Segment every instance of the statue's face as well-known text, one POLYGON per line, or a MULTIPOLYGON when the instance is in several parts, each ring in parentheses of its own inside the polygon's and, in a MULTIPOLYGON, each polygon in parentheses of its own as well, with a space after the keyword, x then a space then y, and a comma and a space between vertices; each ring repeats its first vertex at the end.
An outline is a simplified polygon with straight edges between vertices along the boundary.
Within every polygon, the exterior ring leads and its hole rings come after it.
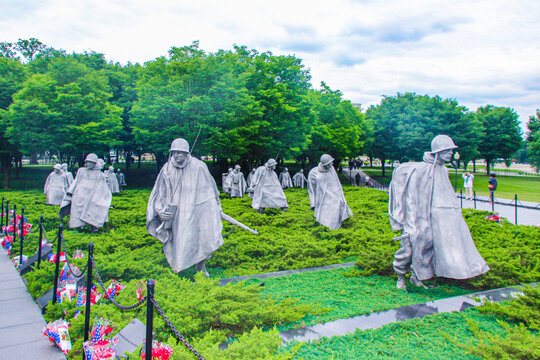
POLYGON ((451 160, 453 154, 453 150, 451 149, 447 149, 449 150, 444 150, 439 153, 439 157, 445 162, 447 162, 451 160))
POLYGON ((186 152, 174 151, 172 154, 174 160, 177 164, 182 165, 187 161, 188 157, 188 153, 186 152))
POLYGON ((54 169, 55 173, 57 173, 57 174, 61 172, 61 169, 54 169))
POLYGON ((269 167, 270 170, 275 170, 276 166, 277 165, 272 165, 270 166, 269 167))
POLYGON ((85 167, 89 169, 92 169, 95 165, 95 163, 87 161, 85 163, 85 167))
POLYGON ((327 170, 331 170, 330 169, 332 166, 332 162, 328 163, 330 164, 323 165, 323 169, 327 170))
POLYGON ((239 173, 240 171, 241 170, 237 168, 235 169, 234 170, 235 173, 239 173))

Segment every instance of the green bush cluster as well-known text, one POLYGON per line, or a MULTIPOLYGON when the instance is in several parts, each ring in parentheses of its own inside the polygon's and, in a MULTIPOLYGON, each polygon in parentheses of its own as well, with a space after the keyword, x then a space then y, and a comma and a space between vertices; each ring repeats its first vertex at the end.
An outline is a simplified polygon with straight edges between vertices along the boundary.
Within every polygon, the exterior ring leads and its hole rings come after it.
MULTIPOLYGON (((230 347, 241 353, 241 344, 260 340, 269 353, 274 351, 272 336, 250 329, 259 328, 269 329, 278 324, 291 324, 296 327, 331 308, 327 305, 314 306, 298 300, 296 293, 286 297, 265 296, 263 286, 239 284, 219 288, 215 280, 208 280, 195 276, 192 268, 175 275, 162 254, 162 244, 147 234, 145 227, 145 212, 149 190, 127 190, 114 197, 108 223, 98 233, 80 232, 68 229, 66 220, 64 235, 69 255, 76 249, 87 251, 89 240, 95 244, 95 256, 98 269, 105 282, 115 279, 126 284, 127 288, 117 297, 122 305, 135 303, 135 283, 152 277, 157 280, 156 297, 175 325, 195 343, 212 352, 216 344, 237 337, 244 340, 230 347)), ((345 195, 355 215, 344 222, 340 230, 332 231, 316 223, 309 205, 306 189, 291 189, 286 191, 290 208, 287 212, 271 209, 260 215, 251 208, 249 198, 232 199, 222 196, 223 211, 251 227, 260 230, 257 236, 236 228, 226 239, 225 243, 207 263, 212 279, 280 270, 295 269, 357 260, 361 273, 351 272, 350 276, 371 274, 392 275, 391 263, 393 255, 399 244, 393 242, 387 215, 387 195, 383 192, 362 188, 344 187, 345 195)), ((464 214, 480 252, 493 270, 466 283, 471 288, 495 287, 539 280, 538 261, 540 229, 504 223, 500 225, 484 220, 485 213, 465 209, 464 214)), ((26 214, 36 231, 40 215, 44 215, 47 234, 50 240, 54 239, 58 227, 57 207, 45 206, 45 197, 39 190, 3 192, 3 196, 15 203, 26 207, 26 214)), ((53 264, 44 262, 41 268, 24 276, 32 296, 36 297, 52 286, 53 264)), ((145 315, 139 312, 122 312, 109 304, 93 306, 92 312, 110 319, 121 328, 137 316, 143 320, 145 315)), ((75 314, 74 302, 49 308, 48 319, 58 318, 66 310, 69 319, 75 314)), ((74 349, 79 348, 82 332, 81 319, 73 320, 74 349)), ((170 334, 162 321, 156 320, 156 336, 166 342, 170 334)), ((37 232, 27 237, 25 254, 30 255, 37 247, 37 232)), ((86 259, 73 261, 78 267, 84 267, 86 259)), ((232 226, 225 224, 225 232, 232 226)), ((14 246, 14 256, 19 246, 14 246)))

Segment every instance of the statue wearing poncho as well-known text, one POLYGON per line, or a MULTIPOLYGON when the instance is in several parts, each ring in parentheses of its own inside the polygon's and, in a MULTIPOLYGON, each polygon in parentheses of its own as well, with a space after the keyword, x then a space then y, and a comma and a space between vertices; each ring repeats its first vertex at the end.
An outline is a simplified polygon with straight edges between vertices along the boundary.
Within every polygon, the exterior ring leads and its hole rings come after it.
POLYGON ((398 288, 405 289, 405 275, 411 270, 411 282, 418 286, 423 286, 421 281, 437 276, 456 279, 465 279, 477 276, 488 271, 489 267, 477 250, 463 217, 459 202, 449 180, 447 168, 442 165, 451 159, 453 149, 457 147, 447 135, 439 135, 432 141, 432 152, 425 153, 423 162, 415 162, 402 164, 393 172, 392 181, 390 185, 389 214, 392 230, 402 230, 403 235, 400 249, 396 252, 393 267, 398 276, 398 288))
POLYGON ((188 152, 189 146, 184 139, 176 139, 171 146, 171 155, 168 161, 161 170, 157 178, 148 202, 146 226, 148 233, 163 243, 163 250, 169 264, 176 273, 195 265, 197 271, 202 271, 208 276, 204 263, 223 243, 222 233, 221 208, 217 186, 205 163, 190 156, 188 152))
POLYGON ((67 176, 63 173, 61 165, 58 164, 54 165, 54 170, 47 178, 46 182, 44 186, 44 192, 47 198, 46 203, 48 205, 61 205, 61 203, 69 186, 68 180, 67 176))
POLYGON ((280 173, 279 178, 280 182, 283 189, 285 189, 293 187, 293 185, 292 180, 287 168, 286 168, 280 173))
POLYGON ((67 163, 64 163, 60 166, 62 166, 62 172, 66 175, 68 183, 70 186, 74 179, 72 174, 69 170, 68 172, 68 167, 67 163))
POLYGON ((305 176, 304 177, 303 169, 300 169, 292 178, 294 186, 297 187, 304 188, 306 184, 307 180, 305 176))
POLYGON ((60 219, 69 214, 70 215, 69 228, 75 228, 90 225, 96 228, 102 227, 104 223, 108 220, 108 212, 112 199, 112 195, 106 183, 105 178, 98 165, 96 154, 89 154, 85 161, 86 167, 78 169, 75 179, 67 191, 60 207, 59 215, 60 219))
POLYGON ((321 158, 319 165, 311 170, 308 175, 308 191, 311 207, 314 211, 314 215, 317 222, 331 229, 336 230, 340 228, 342 222, 353 214, 348 205, 344 196, 342 187, 336 172, 332 165, 333 159, 330 155, 324 154, 321 158))
POLYGON ((258 168, 251 180, 251 190, 253 193, 252 207, 258 211, 262 211, 266 208, 280 208, 285 212, 288 208, 287 200, 286 198, 276 173, 274 172, 277 162, 273 159, 269 159, 265 165, 258 168))
POLYGON ((118 180, 114 171, 114 167, 110 166, 108 170, 104 171, 105 178, 111 192, 112 193, 119 193, 120 191, 120 187, 118 181, 118 180))
POLYGON ((231 176, 230 189, 230 196, 233 197, 243 197, 246 191, 247 187, 246 181, 241 171, 240 172, 241 167, 238 165, 236 165, 234 170, 231 176))

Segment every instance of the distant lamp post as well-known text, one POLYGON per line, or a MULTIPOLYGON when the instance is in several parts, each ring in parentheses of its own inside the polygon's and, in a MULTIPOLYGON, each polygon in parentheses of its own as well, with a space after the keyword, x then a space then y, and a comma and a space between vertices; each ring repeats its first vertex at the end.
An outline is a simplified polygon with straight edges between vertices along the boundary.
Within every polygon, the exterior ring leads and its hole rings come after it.
POLYGON ((455 160, 455 190, 457 193, 457 175, 458 167, 460 156, 459 152, 455 152, 454 158, 455 160))

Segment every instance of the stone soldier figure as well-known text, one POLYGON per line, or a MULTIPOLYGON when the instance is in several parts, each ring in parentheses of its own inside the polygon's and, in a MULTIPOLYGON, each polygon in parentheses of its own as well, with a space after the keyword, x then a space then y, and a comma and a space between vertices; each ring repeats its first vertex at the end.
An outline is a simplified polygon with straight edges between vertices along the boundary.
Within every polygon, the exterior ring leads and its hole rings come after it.
POLYGON ((230 196, 233 197, 243 197, 246 191, 247 187, 247 185, 243 175, 241 171, 240 172, 241 168, 240 165, 236 165, 232 175, 231 174, 230 191, 230 196))
POLYGON ((398 275, 397 288, 406 289, 405 275, 411 271, 410 282, 417 286, 424 286, 422 281, 437 276, 455 279, 465 279, 477 276, 488 271, 489 267, 477 250, 463 217, 460 205, 448 176, 448 171, 444 163, 450 161, 453 151, 457 147, 449 136, 439 135, 432 140, 431 151, 424 154, 423 162, 413 162, 401 164, 393 173, 390 186, 389 215, 392 231, 401 230, 401 247, 395 254, 393 265, 394 270, 398 275))
POLYGON ((189 145, 186 140, 179 138, 173 141, 170 148, 169 160, 162 168, 156 180, 148 202, 146 218, 147 232, 163 243, 163 250, 169 264, 176 273, 195 265, 196 271, 201 271, 208 277, 205 265, 205 261, 223 244, 221 215, 222 211, 217 186, 205 163, 189 154, 189 145))
POLYGON ((274 169, 276 168, 277 162, 273 159, 269 159, 265 165, 259 167, 256 171, 252 179, 250 190, 253 194, 252 207, 262 213, 265 208, 280 208, 285 212, 288 208, 288 203, 280 183, 274 169))
POLYGON ((74 179, 72 174, 69 170, 68 172, 68 165, 67 163, 63 163, 62 166, 62 170, 65 175, 66 175, 68 182, 68 183, 70 186, 74 179))
POLYGON ((284 170, 280 173, 279 178, 282 188, 285 189, 292 187, 293 187, 293 185, 291 177, 289 171, 288 173, 288 168, 284 168, 284 170))
POLYGON ((303 169, 300 169, 292 178, 294 186, 297 187, 304 188, 307 182, 307 179, 304 174, 303 169))
POLYGON ((251 187, 252 179, 256 171, 256 167, 255 169, 254 167, 248 175, 247 179, 246 183, 247 181, 247 186, 250 187, 251 187))
POLYGON ((120 189, 118 181, 115 173, 114 172, 114 167, 110 165, 109 169, 104 172, 105 177, 108 185, 111 191, 111 193, 119 193, 120 189))
POLYGON ((65 215, 70 215, 69 228, 77 228, 86 225, 90 225, 95 229, 101 227, 108 219, 108 212, 112 199, 112 195, 109 188, 106 183, 105 176, 100 170, 97 156, 92 153, 87 156, 85 162, 85 167, 79 169, 73 182, 67 191, 60 207, 59 216, 61 220, 65 215))
POLYGON ((314 210, 314 214, 317 222, 334 230, 339 229, 343 221, 353 214, 346 201, 340 181, 336 172, 332 164, 334 159, 328 153, 321 156, 319 165, 311 170, 308 175, 308 191, 311 209, 314 210))
POLYGON ((222 188, 224 192, 230 195, 231 193, 231 184, 232 180, 233 170, 232 168, 228 168, 228 172, 222 174, 222 188))
POLYGON ((127 186, 126 180, 125 179, 125 175, 122 173, 120 168, 117 168, 117 172, 116 175, 118 183, 119 183, 120 191, 124 188, 123 187, 127 186))
POLYGON ((46 180, 44 187, 44 192, 47 198, 46 205, 60 205, 68 188, 69 188, 68 178, 62 170, 62 167, 59 163, 54 166, 54 171, 50 173, 46 180))

